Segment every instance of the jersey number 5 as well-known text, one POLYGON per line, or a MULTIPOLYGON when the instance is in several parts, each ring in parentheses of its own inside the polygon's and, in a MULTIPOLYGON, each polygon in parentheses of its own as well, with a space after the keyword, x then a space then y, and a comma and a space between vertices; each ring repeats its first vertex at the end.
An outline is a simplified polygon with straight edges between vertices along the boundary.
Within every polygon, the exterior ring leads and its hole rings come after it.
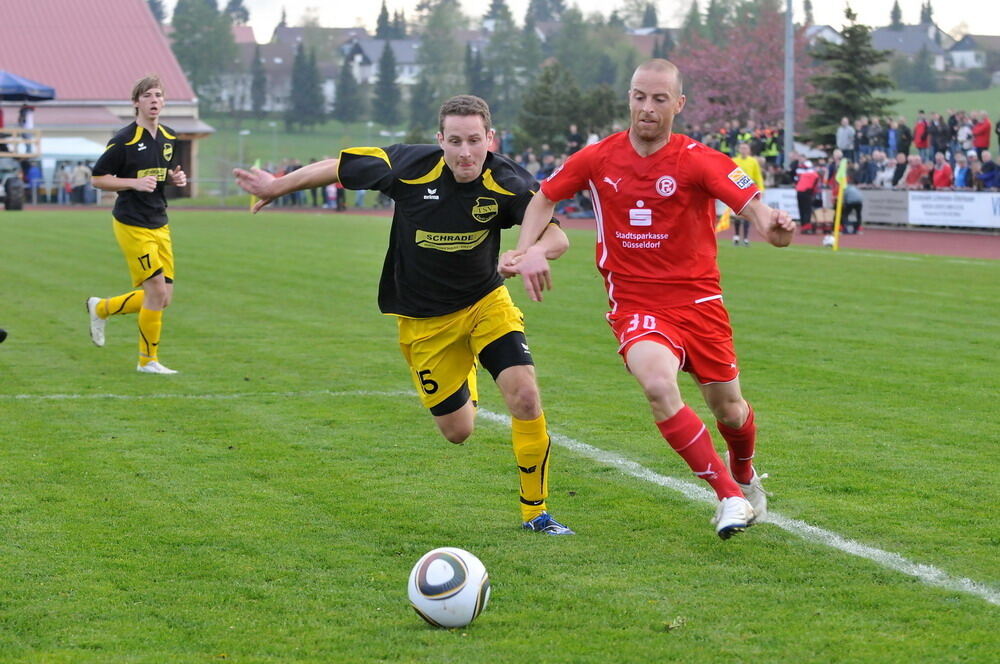
POLYGON ((423 370, 418 372, 418 376, 423 390, 428 395, 436 393, 439 387, 437 382, 429 378, 430 370, 423 370))

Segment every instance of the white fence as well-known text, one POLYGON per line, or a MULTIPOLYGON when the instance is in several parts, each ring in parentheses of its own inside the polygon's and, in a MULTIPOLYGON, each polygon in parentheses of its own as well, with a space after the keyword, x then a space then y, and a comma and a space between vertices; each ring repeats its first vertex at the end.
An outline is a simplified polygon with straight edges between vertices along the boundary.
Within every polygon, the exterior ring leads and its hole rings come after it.
MULTIPOLYGON (((1000 229, 1000 191, 986 192, 958 191, 902 191, 896 190, 862 189, 863 203, 863 219, 865 223, 874 223, 900 225, 989 229, 1000 229)), ((765 191, 763 200, 770 205, 787 211, 798 220, 798 207, 795 189, 773 188, 765 191)))

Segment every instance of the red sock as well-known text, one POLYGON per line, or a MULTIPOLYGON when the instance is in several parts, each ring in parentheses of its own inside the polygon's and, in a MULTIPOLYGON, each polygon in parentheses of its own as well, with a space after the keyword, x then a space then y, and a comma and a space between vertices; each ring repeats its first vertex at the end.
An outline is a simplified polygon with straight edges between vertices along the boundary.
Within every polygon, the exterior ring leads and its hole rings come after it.
POLYGON ((707 481, 715 491, 719 500, 728 497, 742 497, 742 492, 734 481, 715 450, 707 428, 694 411, 685 404, 678 413, 666 420, 656 423, 662 435, 673 449, 677 451, 697 476, 707 481))
POLYGON ((730 469, 736 481, 747 484, 752 480, 752 461, 755 451, 755 445, 756 429, 753 409, 748 404, 749 412, 746 420, 740 428, 733 428, 726 425, 722 421, 717 421, 717 427, 727 444, 730 454, 730 469))

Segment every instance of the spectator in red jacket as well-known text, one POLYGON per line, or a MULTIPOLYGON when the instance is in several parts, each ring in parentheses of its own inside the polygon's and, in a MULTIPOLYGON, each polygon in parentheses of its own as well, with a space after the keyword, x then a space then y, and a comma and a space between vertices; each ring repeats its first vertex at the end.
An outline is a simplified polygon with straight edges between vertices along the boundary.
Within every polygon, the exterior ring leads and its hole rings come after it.
POLYGON ((930 161, 930 145, 929 126, 923 110, 918 111, 918 119, 914 127, 913 145, 917 148, 918 153, 922 161, 930 161))
POLYGON ((982 153, 989 148, 991 137, 992 125, 986 111, 981 111, 974 116, 973 133, 973 147, 977 151, 977 155, 982 161, 982 153))
POLYGON ((935 162, 932 177, 932 183, 933 189, 948 189, 952 187, 953 183, 953 172, 951 166, 947 161, 943 152, 938 151, 935 156, 935 162))

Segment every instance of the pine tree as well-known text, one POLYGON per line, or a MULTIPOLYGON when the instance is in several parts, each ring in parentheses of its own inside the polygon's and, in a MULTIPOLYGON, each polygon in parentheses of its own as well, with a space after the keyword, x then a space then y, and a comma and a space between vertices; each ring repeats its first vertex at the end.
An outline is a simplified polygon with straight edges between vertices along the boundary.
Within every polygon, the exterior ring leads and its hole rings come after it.
MULTIPOLYGON (((486 48, 485 59, 489 63, 490 95, 489 100, 495 124, 511 125, 516 117, 516 109, 519 104, 524 74, 521 49, 522 37, 518 30, 508 9, 505 16, 501 10, 501 17, 494 19, 494 24, 489 43, 486 48)), ((506 7, 505 0, 502 6, 506 7)))
POLYGON ((681 37, 683 42, 689 42, 695 39, 705 37, 705 29, 698 4, 698 0, 694 0, 684 20, 681 30, 681 37))
POLYGON ((506 1, 507 0, 491 0, 490 6, 483 18, 490 19, 511 20, 511 13, 506 1))
POLYGON ((383 40, 391 39, 395 38, 393 27, 390 22, 389 13, 385 1, 383 0, 380 12, 377 19, 375 38, 383 40))
POLYGON ((724 0, 708 0, 705 13, 704 26, 704 33, 707 38, 713 41, 718 42, 726 32, 731 24, 731 14, 732 6, 724 0))
MULTIPOLYGON (((421 72, 411 93, 409 109, 409 122, 410 136, 418 135, 423 136, 425 131, 431 127, 435 127, 436 132, 437 99, 438 95, 429 79, 421 72)), ((415 142, 408 136, 407 142, 415 142)))
POLYGON ((920 24, 925 25, 933 23, 933 11, 930 0, 927 0, 927 2, 921 6, 920 24))
POLYGON ((644 10, 641 26, 645 28, 656 28, 658 24, 657 14, 655 5, 651 3, 646 3, 644 10))
POLYGON ((585 125, 580 102, 581 93, 570 71, 557 60, 543 67, 534 83, 525 95, 518 121, 518 144, 537 146, 547 142, 554 150, 561 150, 565 145, 565 133, 569 124, 585 125))
POLYGON ((417 61, 431 86, 443 99, 462 92, 464 78, 462 52, 456 41, 456 33, 465 21, 458 0, 434 0, 428 9, 420 47, 417 52, 417 61))
POLYGON ((601 136, 607 135, 616 120, 627 117, 627 106, 624 96, 618 93, 609 85, 601 84, 591 89, 584 94, 581 105, 584 120, 583 125, 588 131, 594 132, 601 136))
POLYGON ((407 36, 407 25, 404 12, 402 10, 398 10, 394 13, 392 26, 393 28, 392 32, 395 39, 405 39, 407 36))
POLYGON ((353 122, 359 119, 361 112, 362 101, 360 88, 353 71, 353 64, 350 58, 345 58, 342 64, 336 87, 336 96, 333 111, 333 117, 342 122, 353 122))
POLYGON ((888 60, 890 52, 873 49, 869 26, 857 23, 857 15, 848 7, 845 11, 845 16, 850 24, 842 31, 843 43, 838 45, 823 40, 813 52, 813 57, 826 65, 826 71, 810 78, 817 92, 807 96, 806 102, 813 112, 807 121, 813 140, 822 145, 834 145, 836 129, 842 117, 855 118, 865 115, 881 116, 888 114, 897 100, 880 96, 881 91, 891 89, 894 85, 887 75, 875 72, 875 68, 888 60))
POLYGON ((378 77, 375 85, 374 96, 373 116, 375 121, 388 127, 397 125, 400 121, 400 112, 401 90, 397 80, 397 63, 390 41, 386 41, 378 64, 378 77))
POLYGON ((246 25, 249 21, 250 16, 248 10, 245 6, 243 0, 228 0, 224 13, 229 16, 234 25, 246 25))
POLYGON ((165 17, 165 9, 163 4, 163 0, 147 0, 147 2, 151 12, 158 23, 163 24, 165 17))
POLYGON ((260 46, 255 44, 254 58, 251 67, 251 106, 254 117, 261 118, 266 101, 267 91, 267 79, 260 52, 260 46))
POLYGON ((805 25, 810 26, 815 24, 813 12, 813 6, 811 0, 804 0, 805 25))
POLYGON ((899 5, 899 1, 895 0, 890 14, 891 22, 889 27, 893 30, 898 31, 902 30, 903 26, 901 9, 899 5))

